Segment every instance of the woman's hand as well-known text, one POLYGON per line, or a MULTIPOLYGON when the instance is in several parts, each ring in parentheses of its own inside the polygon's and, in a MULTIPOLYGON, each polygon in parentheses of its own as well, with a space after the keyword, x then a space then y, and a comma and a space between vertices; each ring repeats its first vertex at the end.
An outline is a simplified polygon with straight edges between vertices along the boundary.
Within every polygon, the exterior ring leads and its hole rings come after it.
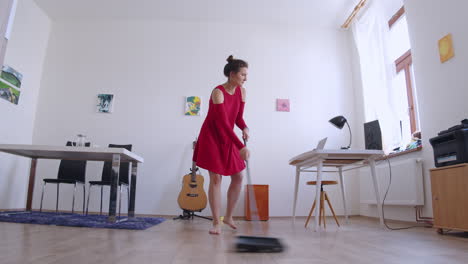
POLYGON ((250 156, 250 151, 246 148, 248 147, 245 147, 240 150, 240 155, 243 160, 248 160, 250 156))
POLYGON ((242 134, 242 138, 245 140, 243 141, 248 141, 249 137, 249 131, 248 127, 247 127, 243 129, 242 134))

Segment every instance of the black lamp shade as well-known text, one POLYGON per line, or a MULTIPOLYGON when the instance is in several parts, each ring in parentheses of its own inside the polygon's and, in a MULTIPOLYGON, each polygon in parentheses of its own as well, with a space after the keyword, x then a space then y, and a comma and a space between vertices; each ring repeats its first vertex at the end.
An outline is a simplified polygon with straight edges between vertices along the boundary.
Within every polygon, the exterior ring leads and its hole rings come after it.
POLYGON ((333 118, 328 121, 336 127, 340 129, 342 129, 347 121, 345 117, 341 116, 337 116, 333 118))

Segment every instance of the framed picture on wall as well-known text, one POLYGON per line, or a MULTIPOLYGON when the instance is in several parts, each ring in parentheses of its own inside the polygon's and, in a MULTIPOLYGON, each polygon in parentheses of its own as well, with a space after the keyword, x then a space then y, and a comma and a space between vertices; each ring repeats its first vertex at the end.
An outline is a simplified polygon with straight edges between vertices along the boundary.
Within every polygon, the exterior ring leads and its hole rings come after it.
POLYGON ((201 112, 201 97, 199 96, 186 96, 185 103, 185 107, 184 112, 186 116, 200 116, 201 112))
POLYGON ((276 105, 276 109, 277 111, 288 112, 290 111, 290 104, 289 99, 277 99, 276 105))
POLYGON ((10 84, 11 83, 6 82, 2 79, 0 79, 0 98, 4 99, 12 103, 17 105, 19 101, 20 93, 21 93, 20 90, 10 84))
POLYGON ((449 60, 454 57, 454 50, 453 45, 452 34, 449 34, 440 39, 438 43, 439 48, 440 62, 443 63, 449 60))
POLYGON ((114 95, 112 94, 98 94, 97 97, 97 109, 96 109, 98 113, 112 113, 113 111, 114 99, 114 95))
POLYGON ((23 77, 23 75, 11 67, 6 65, 4 65, 0 74, 0 97, 12 103, 17 105, 19 101, 21 84, 23 77))
POLYGON ((22 74, 11 67, 7 65, 4 65, 2 68, 1 76, 0 77, 5 81, 11 84, 17 88, 17 89, 21 88, 21 87, 23 76, 22 74))

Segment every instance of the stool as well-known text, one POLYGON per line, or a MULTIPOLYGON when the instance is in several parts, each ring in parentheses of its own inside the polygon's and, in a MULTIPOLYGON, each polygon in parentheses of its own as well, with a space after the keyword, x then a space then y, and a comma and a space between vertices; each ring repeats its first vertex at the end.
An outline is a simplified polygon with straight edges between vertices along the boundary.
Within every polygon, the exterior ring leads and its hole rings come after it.
MULTIPOLYGON (((339 182, 335 181, 323 181, 321 182, 320 193, 320 200, 319 221, 319 225, 321 225, 322 217, 323 219, 324 226, 326 229, 325 214, 324 205, 324 201, 327 201, 329 207, 338 226, 340 226, 337 218, 334 211, 327 194, 323 189, 324 184, 325 185, 335 185, 339 182)), ((313 204, 305 224, 306 229, 308 224, 317 202, 314 200, 313 204)), ((306 183, 308 184, 306 185, 316 185, 316 181, 310 181, 306 183)))

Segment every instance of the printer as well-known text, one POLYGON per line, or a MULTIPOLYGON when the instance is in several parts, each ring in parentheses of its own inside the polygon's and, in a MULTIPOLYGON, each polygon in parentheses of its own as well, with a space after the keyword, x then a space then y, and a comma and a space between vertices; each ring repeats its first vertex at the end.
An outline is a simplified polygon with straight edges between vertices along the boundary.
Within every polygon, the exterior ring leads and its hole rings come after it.
POLYGON ((454 126, 446 130, 439 132, 437 136, 429 140, 433 148, 435 165, 436 167, 440 167, 458 164, 468 162, 468 119, 461 120, 461 124, 454 126))

